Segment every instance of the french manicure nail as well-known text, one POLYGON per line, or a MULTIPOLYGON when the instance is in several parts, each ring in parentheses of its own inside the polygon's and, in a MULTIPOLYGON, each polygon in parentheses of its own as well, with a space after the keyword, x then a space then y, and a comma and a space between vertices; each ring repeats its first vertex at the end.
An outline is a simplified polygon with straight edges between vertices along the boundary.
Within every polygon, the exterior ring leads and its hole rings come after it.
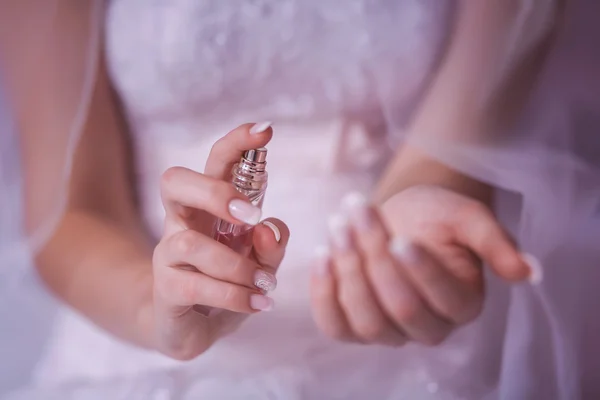
POLYGON ((350 247, 350 237, 349 226, 348 221, 346 217, 340 214, 336 214, 329 218, 328 223, 330 234, 331 239, 334 246, 340 250, 348 250, 350 247))
POLYGON ((413 244, 405 238, 400 237, 396 237, 389 243, 389 250, 392 255, 400 261, 408 264, 409 265, 414 265, 418 264, 419 260, 419 256, 417 251, 413 244))
POLYGON ((521 256, 524 262, 529 266, 530 270, 529 282, 533 285, 536 285, 542 282, 543 278, 543 270, 542 266, 540 262, 536 257, 531 254, 527 253, 523 253, 521 256))
POLYGON ((250 203, 246 201, 239 199, 232 199, 229 204, 229 211, 232 216, 237 219, 247 224, 251 225, 255 225, 259 222, 261 218, 262 212, 259 208, 254 206, 250 203))
POLYGON ((254 285, 258 288, 266 292, 270 291, 275 290, 277 285, 277 281, 274 275, 265 271, 261 270, 256 270, 254 277, 254 285))
POLYGON ((262 311, 269 311, 273 310, 274 306, 274 302, 271 298, 263 295, 253 294, 250 297, 250 307, 255 310, 262 311))
POLYGON ((342 209, 349 215, 352 220, 359 228, 366 229, 370 228, 372 221, 371 211, 367 200, 361 193, 353 192, 345 196, 342 201, 342 209))
POLYGON ((263 221, 262 224, 268 227, 273 233, 277 242, 279 243, 281 239, 281 233, 279 229, 276 225, 269 221, 263 221))
POLYGON ((266 122, 257 123, 252 126, 249 131, 250 134, 253 135, 259 134, 264 132, 269 128, 271 127, 272 123, 271 121, 264 121, 266 122))
POLYGON ((313 272, 315 276, 320 277, 326 277, 330 275, 330 265, 329 260, 330 254, 328 248, 325 246, 319 246, 315 251, 315 263, 313 268, 313 272))

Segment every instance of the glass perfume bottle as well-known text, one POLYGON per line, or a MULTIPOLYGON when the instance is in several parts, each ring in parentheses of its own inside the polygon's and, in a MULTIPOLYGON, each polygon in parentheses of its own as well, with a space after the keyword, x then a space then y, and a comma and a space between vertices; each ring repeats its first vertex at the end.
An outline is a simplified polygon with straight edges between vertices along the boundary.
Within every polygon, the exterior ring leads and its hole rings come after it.
MULTIPOLYGON (((235 164, 232 169, 232 182, 235 188, 248 197, 249 201, 255 206, 261 208, 263 203, 268 181, 268 175, 266 169, 266 164, 267 148, 257 148, 245 152, 238 163, 235 164)), ((224 244, 238 253, 247 256, 249 255, 252 248, 254 227, 249 225, 239 225, 233 224, 219 218, 215 223, 212 237, 219 242, 224 244)))

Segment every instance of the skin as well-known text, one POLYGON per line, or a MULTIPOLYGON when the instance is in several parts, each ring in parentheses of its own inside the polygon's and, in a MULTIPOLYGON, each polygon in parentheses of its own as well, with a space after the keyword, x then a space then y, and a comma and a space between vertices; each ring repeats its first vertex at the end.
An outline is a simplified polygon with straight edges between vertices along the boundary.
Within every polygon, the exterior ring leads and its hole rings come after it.
MULTIPOLYGON (((244 259, 205 236, 215 216, 238 224, 226 206, 239 195, 226 181, 228 168, 244 150, 268 144, 273 131, 250 135, 250 124, 239 127, 215 144, 203 174, 177 167, 164 173, 160 190, 166 211, 165 230, 157 246, 148 237, 136 205, 127 132, 100 56, 89 112, 82 128, 68 187, 66 210, 55 232, 36 257, 40 276, 55 294, 108 332, 137 345, 154 349, 182 361, 198 356, 255 311, 251 306, 251 295, 265 295, 253 286, 253 273, 259 270, 275 275, 290 234, 284 222, 271 219, 282 235, 278 243, 269 227, 257 224, 253 258, 244 259), (195 305, 226 310, 213 318, 207 318, 193 309, 195 305)), ((486 206, 492 197, 490 188, 441 165, 409 145, 401 148, 382 180, 373 205, 365 208, 369 216, 368 231, 348 226, 352 247, 346 249, 332 248, 330 256, 321 259, 312 278, 312 301, 316 324, 327 334, 345 340, 398 345, 410 339, 432 344, 438 343, 455 327, 476 317, 483 297, 479 258, 485 259, 499 274, 512 280, 525 279, 529 273, 518 252, 486 206), (393 256, 387 248, 391 237, 400 235, 413 242, 408 258, 393 256), (405 223, 405 218, 416 213, 429 215, 426 230, 421 220, 405 223), (472 222, 457 230, 457 213, 472 222), (505 250, 507 260, 496 260, 495 246, 505 250), (411 262, 425 267, 421 273, 408 267, 411 262), (446 303, 453 305, 447 309, 440 306, 446 303)), ((11 43, 9 35, 1 34, 0 43, 8 54, 6 72, 14 78, 9 89, 16 103, 28 185, 26 192, 29 227, 35 227, 48 212, 36 199, 51 195, 56 188, 46 188, 47 173, 64 160, 65 133, 73 112, 66 94, 71 87, 68 72, 81 65, 75 60, 48 51, 47 41, 30 34, 25 25, 14 22, 29 17, 39 0, 9 1, 0 15, 0 25, 13 35, 27 40, 27 53, 11 43), (44 68, 23 68, 32 65, 31 54, 43 54, 48 61, 44 68), (53 138, 46 147, 39 145, 40 131, 49 132, 53 138)), ((490 110, 480 110, 480 114, 469 114, 468 99, 460 103, 466 108, 448 109, 446 101, 456 79, 474 86, 488 78, 463 69, 474 48, 482 48, 472 38, 493 43, 507 31, 502 29, 514 15, 509 8, 505 14, 497 14, 513 2, 492 0, 463 7, 448 56, 412 126, 412 131, 429 130, 430 115, 440 116, 440 126, 468 127, 467 131, 479 135, 490 110), (504 15, 497 24, 475 24, 476 17, 496 21, 494 15, 504 15)), ((91 2, 60 0, 52 38, 59 43, 70 39, 70 52, 82 52, 88 45, 91 2)), ((350 218, 365 210, 349 210, 350 218)))
MULTIPOLYGON (((365 204, 344 209, 340 218, 349 221, 342 229, 332 229, 330 250, 318 256, 312 276, 312 307, 315 320, 323 332, 336 339, 362 343, 373 343, 397 346, 413 341, 428 345, 440 344, 455 329, 472 321, 481 311, 485 295, 482 266, 482 260, 500 277, 510 282, 520 282, 530 277, 532 272, 516 245, 492 214, 493 188, 458 172, 434 160, 409 141, 398 152, 380 181, 371 205, 365 204), (340 236, 350 236, 350 246, 336 245, 340 236), (389 241, 396 236, 396 243, 389 241)), ((457 25, 450 48, 424 101, 406 133, 409 138, 424 133, 434 133, 444 140, 460 139, 486 140, 486 132, 497 132, 510 126, 524 102, 547 55, 558 29, 557 23, 522 59, 514 59, 514 66, 500 81, 500 86, 493 88, 487 101, 483 101, 481 86, 498 78, 498 57, 510 36, 510 27, 517 17, 517 1, 492 0, 481 2, 463 2, 459 12, 457 25)), ((555 18, 558 23, 563 4, 557 2, 555 18)))

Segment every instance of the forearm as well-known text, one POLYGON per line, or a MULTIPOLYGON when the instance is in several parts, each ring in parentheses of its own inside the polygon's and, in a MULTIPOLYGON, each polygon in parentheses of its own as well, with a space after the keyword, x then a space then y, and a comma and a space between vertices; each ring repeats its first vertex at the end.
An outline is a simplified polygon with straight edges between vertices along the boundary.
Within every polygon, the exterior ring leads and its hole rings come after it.
POLYGON ((112 222, 104 217, 81 211, 72 211, 66 213, 56 232, 36 260, 40 274, 54 293, 72 307, 99 326, 125 340, 142 347, 153 348, 152 280, 151 247, 142 234, 112 222))
POLYGON ((521 0, 489 0, 481 2, 463 2, 446 56, 407 130, 406 144, 399 150, 380 181, 376 196, 378 201, 383 201, 399 191, 416 184, 433 184, 445 187, 489 204, 492 197, 492 188, 441 163, 427 153, 426 143, 450 144, 475 143, 481 146, 493 146, 493 139, 510 131, 524 104, 553 42, 558 24, 533 24, 540 19, 533 16, 544 15, 557 21, 560 14, 559 1, 530 10, 523 14, 521 0), (527 42, 525 48, 520 42, 527 42))

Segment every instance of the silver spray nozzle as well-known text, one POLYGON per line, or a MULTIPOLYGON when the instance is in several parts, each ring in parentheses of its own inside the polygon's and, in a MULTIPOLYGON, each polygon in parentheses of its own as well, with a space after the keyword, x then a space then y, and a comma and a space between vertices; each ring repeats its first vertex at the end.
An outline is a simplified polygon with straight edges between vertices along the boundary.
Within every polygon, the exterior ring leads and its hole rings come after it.
POLYGON ((263 147, 261 148, 260 148, 248 150, 243 154, 243 160, 248 161, 254 163, 266 163, 267 149, 263 147))

